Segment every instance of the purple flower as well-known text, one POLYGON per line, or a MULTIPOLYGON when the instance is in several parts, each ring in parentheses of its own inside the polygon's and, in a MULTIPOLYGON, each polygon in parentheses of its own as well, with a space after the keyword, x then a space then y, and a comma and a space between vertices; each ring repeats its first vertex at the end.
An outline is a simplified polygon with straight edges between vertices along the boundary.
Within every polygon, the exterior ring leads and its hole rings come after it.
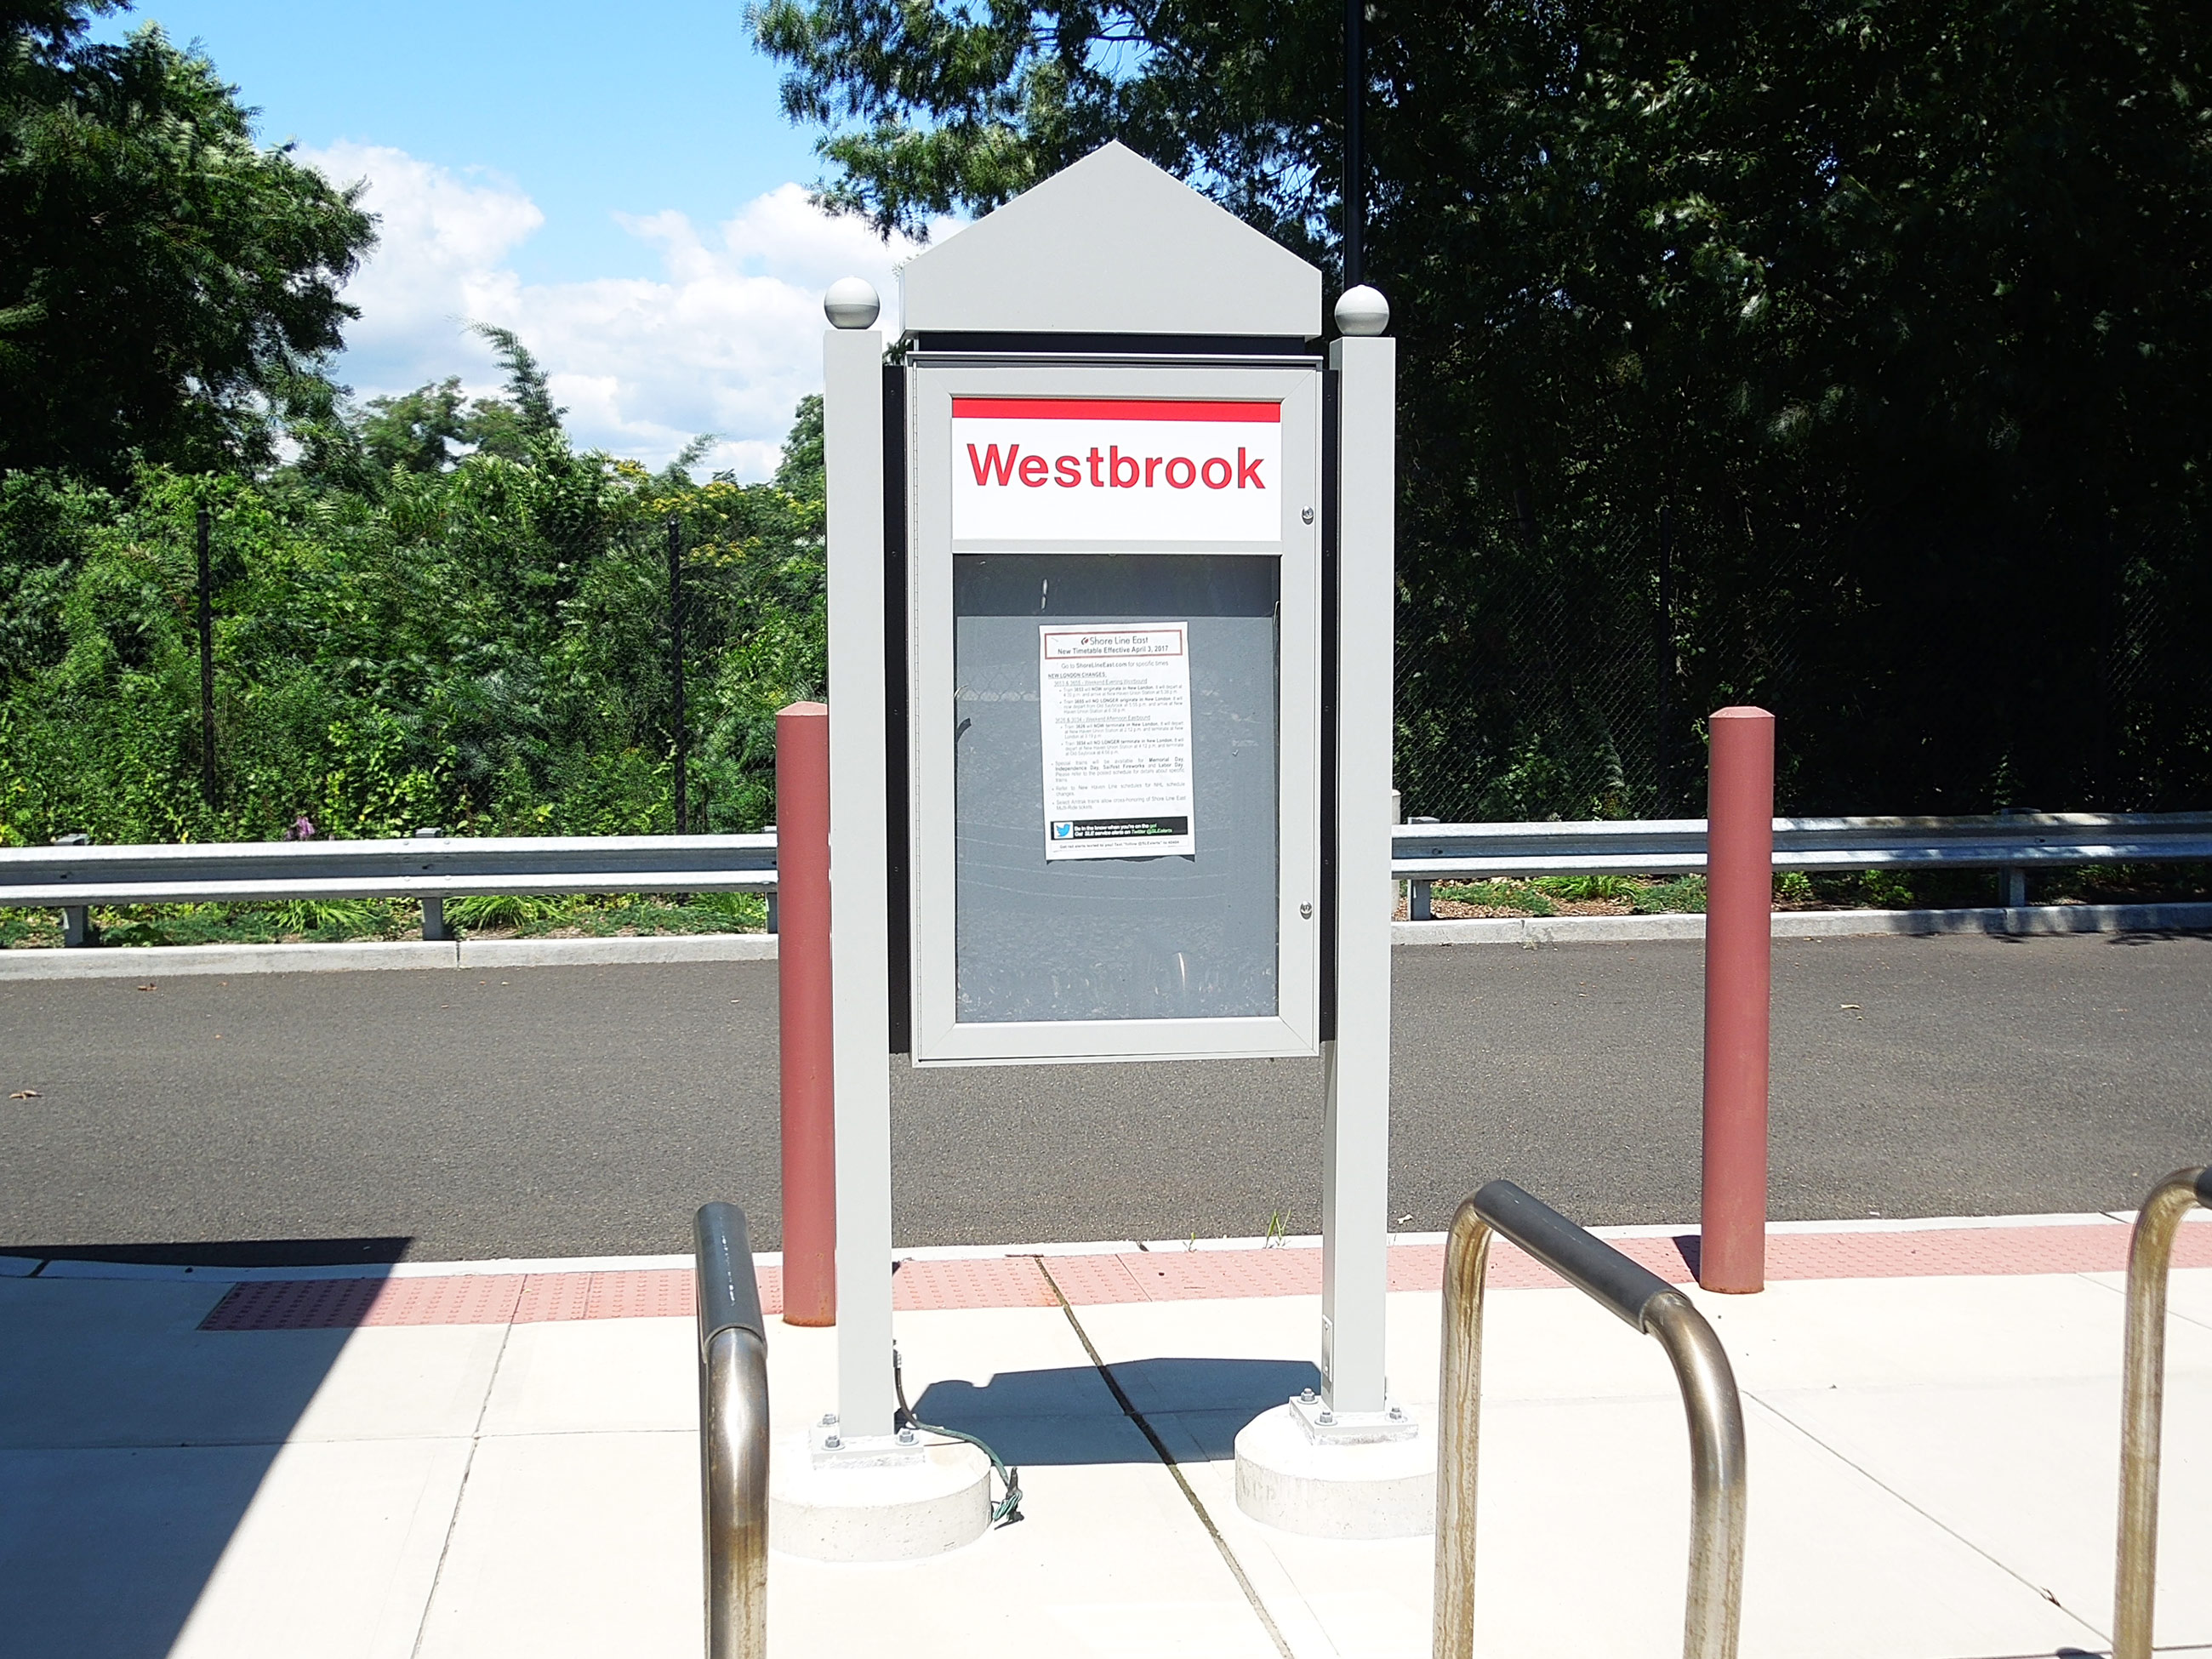
POLYGON ((287 839, 296 841, 306 841, 313 839, 317 833, 315 825, 311 818, 302 815, 296 819, 287 836, 287 839))

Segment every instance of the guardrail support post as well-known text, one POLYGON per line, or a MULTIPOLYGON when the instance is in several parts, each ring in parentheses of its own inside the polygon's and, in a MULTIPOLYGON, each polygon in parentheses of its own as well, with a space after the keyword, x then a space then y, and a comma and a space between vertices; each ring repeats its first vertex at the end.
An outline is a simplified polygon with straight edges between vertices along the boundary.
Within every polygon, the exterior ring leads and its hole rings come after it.
POLYGON ((779 968, 784 1321, 798 1326, 823 1327, 836 1323, 836 1212, 832 992, 830 951, 829 710, 820 702, 803 702, 779 711, 776 722, 779 890, 772 902, 779 924, 786 919, 781 902, 787 900, 789 927, 779 934, 779 968))
POLYGON ((1711 716, 1708 907, 1706 933, 1703 1155, 1699 1282, 1708 1291, 1744 1294, 1763 1290, 1767 1183, 1773 820, 1774 719, 1765 709, 1732 706, 1711 716))
MULTIPOLYGON (((1433 884, 1431 880, 1417 879, 1408 882, 1408 919, 1414 921, 1433 921, 1433 884)), ((1439 819, 1427 816, 1417 816, 1405 821, 1410 823, 1423 824, 1438 823, 1439 819)))
MULTIPOLYGON (((445 915, 445 895, 425 895, 421 899, 422 920, 421 934, 425 942, 451 942, 455 936, 445 915)), ((415 840, 431 840, 440 838, 443 833, 441 827, 417 827, 412 835, 415 840)))
POLYGON ((2197 1167, 2178 1170, 2160 1182, 2146 1199, 2136 1223, 2130 1247, 2126 1295, 2121 1467, 2116 1557, 2113 1659, 2151 1659, 2153 1645, 2167 1278, 2175 1237, 2186 1213, 2198 1203, 2212 1206, 2212 1169, 2197 1167))
MULTIPOLYGON (((64 924, 64 945, 65 948, 84 948, 93 945, 94 938, 89 919, 89 907, 83 905, 65 905, 61 908, 64 924)), ((90 836, 82 831, 54 837, 51 844, 58 847, 82 847, 90 845, 90 836)))

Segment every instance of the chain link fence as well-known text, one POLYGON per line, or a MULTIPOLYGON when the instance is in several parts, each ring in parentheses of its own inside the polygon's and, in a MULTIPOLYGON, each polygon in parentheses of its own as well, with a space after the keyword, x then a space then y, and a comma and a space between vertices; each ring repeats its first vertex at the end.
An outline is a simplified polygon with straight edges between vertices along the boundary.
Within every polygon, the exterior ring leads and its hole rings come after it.
POLYGON ((1571 526, 1539 539, 1510 526, 1470 550, 1413 550, 1398 624, 1396 774, 1406 815, 1474 822, 1701 816, 1705 805, 1705 715, 1729 703, 1756 702, 1778 714, 1778 805, 1792 814, 1973 813, 2008 806, 2050 810, 2183 810, 2212 803, 2212 586, 2204 551, 2183 535, 2027 542, 1960 526, 1910 535, 1864 526, 1754 526, 1667 513, 1571 526))

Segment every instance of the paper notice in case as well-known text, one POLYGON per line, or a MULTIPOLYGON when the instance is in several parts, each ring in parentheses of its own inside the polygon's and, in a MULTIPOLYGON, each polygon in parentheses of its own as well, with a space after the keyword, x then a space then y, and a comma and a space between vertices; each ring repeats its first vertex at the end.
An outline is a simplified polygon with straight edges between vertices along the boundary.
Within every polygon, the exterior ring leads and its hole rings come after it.
POLYGON ((1187 622, 1091 628, 1042 625, 1040 688, 1045 850, 1048 860, 1188 854, 1195 853, 1187 622))

